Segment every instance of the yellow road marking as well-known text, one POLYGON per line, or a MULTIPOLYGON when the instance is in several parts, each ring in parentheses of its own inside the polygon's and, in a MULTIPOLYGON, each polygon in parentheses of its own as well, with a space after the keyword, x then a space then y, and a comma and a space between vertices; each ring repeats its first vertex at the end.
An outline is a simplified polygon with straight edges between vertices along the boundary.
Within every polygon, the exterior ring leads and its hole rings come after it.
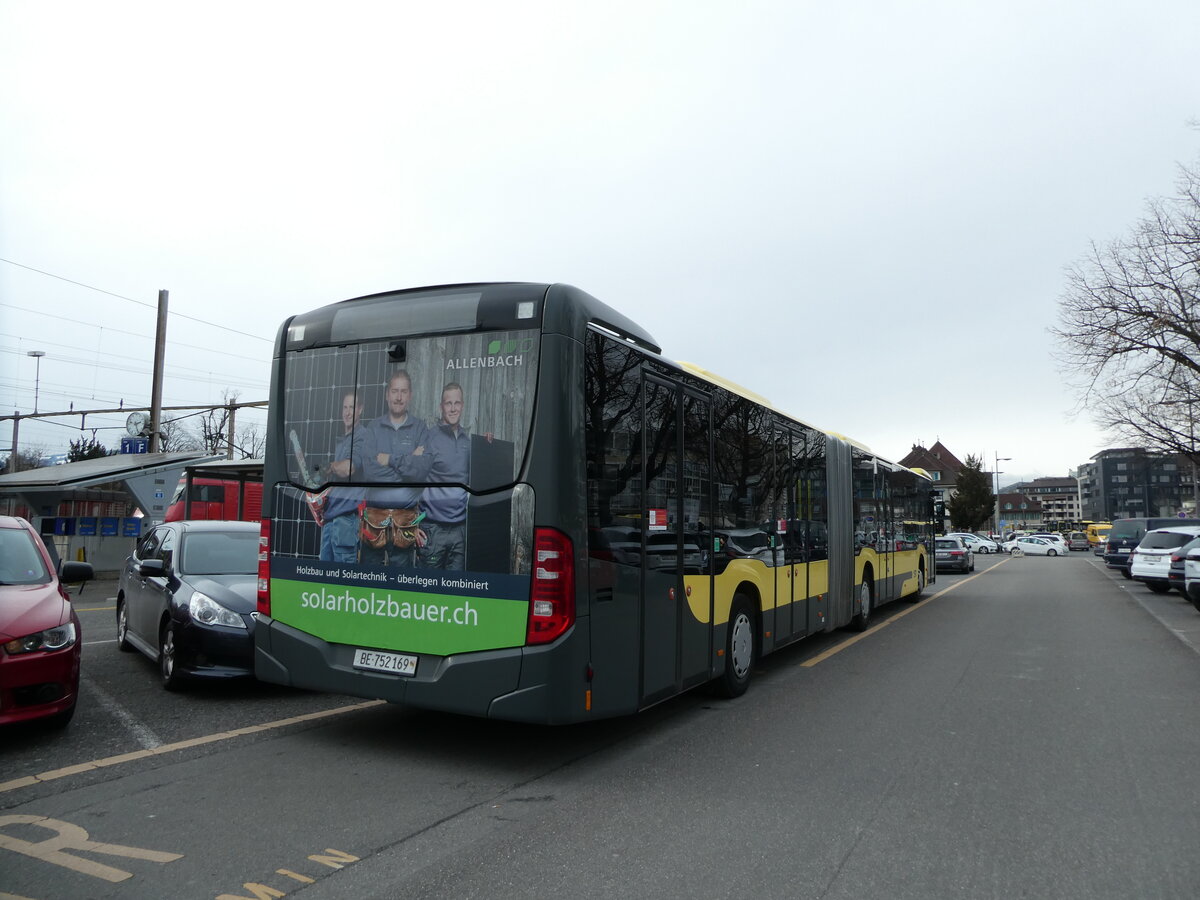
POLYGON ((100 607, 80 608, 76 607, 76 612, 106 611, 111 611, 116 609, 115 605, 114 607, 100 607))
POLYGON ((374 700, 255 725, 212 734, 164 745, 149 749, 130 752, 0 783, 0 793, 6 792, 86 772, 225 740, 241 736, 269 731, 295 724, 317 720, 377 706, 387 702, 382 700, 374 700))
POLYGON ((890 625, 934 600, 939 598, 978 577, 989 572, 1010 561, 1010 559, 1005 559, 986 569, 968 577, 922 600, 915 603, 884 621, 801 663, 802 667, 813 667, 863 639, 890 625))
POLYGON ((59 820, 33 815, 8 815, 0 818, 0 827, 11 824, 36 826, 55 832, 56 836, 37 842, 26 841, 0 832, 0 848, 9 850, 113 883, 124 881, 133 877, 133 873, 65 852, 69 849, 80 850, 101 854, 166 863, 182 858, 182 854, 151 850, 136 847, 91 841, 87 831, 76 825, 59 820))

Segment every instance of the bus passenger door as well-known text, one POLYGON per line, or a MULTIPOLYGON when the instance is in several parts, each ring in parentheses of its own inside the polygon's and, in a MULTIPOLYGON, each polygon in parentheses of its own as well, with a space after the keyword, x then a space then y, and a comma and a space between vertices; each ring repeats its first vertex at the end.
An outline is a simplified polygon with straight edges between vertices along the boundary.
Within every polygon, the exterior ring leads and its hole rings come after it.
POLYGON ((801 519, 800 507, 803 494, 804 437, 802 433, 785 428, 776 444, 776 458, 782 485, 783 508, 780 514, 784 528, 778 538, 783 556, 780 569, 788 575, 777 593, 776 640, 782 642, 804 636, 807 632, 808 582, 805 549, 805 523, 801 519), (781 606, 787 602, 786 610, 781 606))
POLYGON ((641 700, 644 705, 675 694, 690 685, 707 679, 711 634, 711 590, 696 591, 696 605, 704 607, 698 616, 692 606, 685 575, 693 581, 711 571, 711 548, 703 546, 697 524, 709 521, 709 427, 710 405, 707 399, 673 383, 647 375, 644 381, 644 473, 643 566, 641 666, 642 670, 641 700))

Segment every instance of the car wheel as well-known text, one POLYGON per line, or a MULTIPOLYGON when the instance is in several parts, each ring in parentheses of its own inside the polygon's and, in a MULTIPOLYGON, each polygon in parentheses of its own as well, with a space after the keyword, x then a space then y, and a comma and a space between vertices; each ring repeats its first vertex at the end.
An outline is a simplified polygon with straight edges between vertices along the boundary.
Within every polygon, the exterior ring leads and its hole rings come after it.
POLYGON ((177 667, 175 632, 174 623, 169 620, 161 628, 159 654, 160 679, 164 688, 169 691, 176 691, 181 689, 183 685, 182 678, 177 667))
POLYGON ((1156 582, 1147 582, 1146 585, 1152 592, 1159 593, 1165 593, 1169 592, 1170 588, 1169 584, 1164 584, 1156 582))
POLYGON ((128 614, 127 605, 124 600, 119 599, 117 609, 117 641, 118 649, 123 652, 130 652, 134 649, 128 640, 128 614))
POLYGON ((1120 570, 1122 575, 1125 579, 1133 579, 1129 568, 1121 568, 1120 570))
POLYGON ((867 575, 864 579, 860 587, 858 601, 858 613, 852 618, 851 623, 853 629, 860 632, 865 631, 870 627, 873 608, 873 582, 867 575))
POLYGON ((1047 556, 1053 557, 1058 555, 1056 550, 1053 548, 1047 549, 1047 556))
POLYGON ((724 669, 718 680, 717 688, 721 695, 730 698, 741 696, 748 688, 756 658, 753 609, 750 600, 743 594, 737 593, 733 597, 726 633, 724 661, 724 669))

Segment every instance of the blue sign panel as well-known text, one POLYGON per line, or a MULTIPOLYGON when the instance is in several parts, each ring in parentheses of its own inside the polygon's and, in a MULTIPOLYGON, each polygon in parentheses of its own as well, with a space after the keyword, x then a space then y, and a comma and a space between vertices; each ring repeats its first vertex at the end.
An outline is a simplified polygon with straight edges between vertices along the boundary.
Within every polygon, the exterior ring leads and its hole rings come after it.
POLYGON ((54 533, 58 536, 70 536, 76 534, 76 519, 73 517, 57 517, 55 520, 55 528, 54 533))
POLYGON ((77 533, 82 536, 94 536, 97 532, 97 521, 96 517, 80 517, 78 520, 78 528, 77 533))
POLYGON ((142 454, 148 452, 148 438, 142 437, 123 437, 121 440, 120 452, 123 454, 142 454))
POLYGON ((141 525, 142 519, 137 517, 131 517, 122 519, 122 536, 127 537, 141 537, 141 525))
POLYGON ((103 536, 117 536, 119 532, 119 527, 120 519, 117 517, 102 517, 100 520, 100 534, 103 536))

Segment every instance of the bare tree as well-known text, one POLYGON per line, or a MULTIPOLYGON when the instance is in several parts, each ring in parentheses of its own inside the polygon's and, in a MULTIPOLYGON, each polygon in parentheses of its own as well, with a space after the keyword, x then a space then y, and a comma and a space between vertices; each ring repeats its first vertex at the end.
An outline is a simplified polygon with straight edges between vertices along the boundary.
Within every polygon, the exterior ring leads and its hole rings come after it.
POLYGON ((161 452, 170 452, 189 451, 201 449, 199 438, 188 428, 185 418, 163 420, 159 428, 159 446, 161 452))
MULTIPOLYGON (((227 388, 223 393, 223 405, 212 407, 197 417, 197 426, 199 430, 202 449, 214 454, 226 454, 231 457, 236 454, 231 451, 229 429, 231 420, 235 422, 235 405, 240 394, 227 388)), ((234 450, 238 441, 233 440, 234 450)))
POLYGON ((38 468, 42 458, 48 454, 47 448, 42 444, 31 444, 17 450, 16 466, 13 465, 14 461, 11 452, 0 466, 0 474, 7 474, 17 471, 25 471, 38 468))
POLYGON ((243 459, 256 458, 263 458, 265 451, 266 436, 261 426, 255 423, 251 423, 237 428, 234 440, 234 448, 236 456, 243 459))
POLYGON ((1093 245, 1090 255, 1069 270, 1067 288, 1060 302, 1058 327, 1051 330, 1060 343, 1059 359, 1067 378, 1081 390, 1081 407, 1088 410, 1096 422, 1121 440, 1152 449, 1178 453, 1197 460, 1197 429, 1200 418, 1200 164, 1181 166, 1178 196, 1151 200, 1147 213, 1126 236, 1103 248, 1093 245))

